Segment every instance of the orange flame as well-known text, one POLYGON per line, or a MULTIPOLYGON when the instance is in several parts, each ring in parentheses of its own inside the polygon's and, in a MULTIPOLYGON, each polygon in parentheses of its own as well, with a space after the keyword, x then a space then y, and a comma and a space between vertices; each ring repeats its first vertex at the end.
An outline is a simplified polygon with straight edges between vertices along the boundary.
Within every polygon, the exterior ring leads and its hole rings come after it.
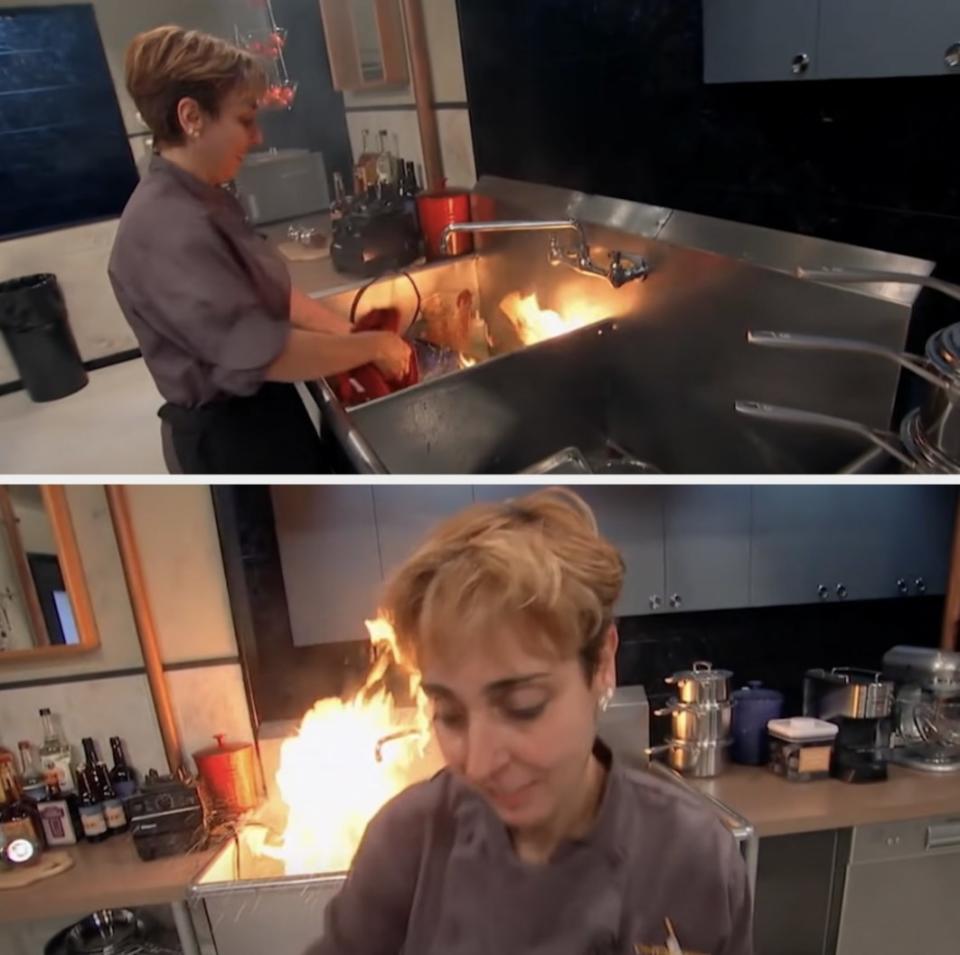
POLYGON ((362 689, 349 700, 320 699, 303 718, 297 734, 283 742, 276 784, 289 813, 280 846, 260 845, 259 852, 283 862, 287 876, 348 870, 367 823, 390 798, 417 779, 426 778, 439 768, 436 757, 428 753, 430 726, 426 696, 421 690, 419 673, 401 664, 393 627, 382 617, 366 623, 371 642, 379 653, 362 689), (391 664, 399 664, 406 674, 410 696, 416 703, 415 711, 401 709, 382 682, 391 664))
POLYGON ((510 320, 524 345, 529 345, 570 332, 602 320, 608 314, 603 306, 583 302, 569 305, 561 312, 541 309, 536 293, 524 297, 518 292, 512 292, 501 301, 500 307, 510 320))

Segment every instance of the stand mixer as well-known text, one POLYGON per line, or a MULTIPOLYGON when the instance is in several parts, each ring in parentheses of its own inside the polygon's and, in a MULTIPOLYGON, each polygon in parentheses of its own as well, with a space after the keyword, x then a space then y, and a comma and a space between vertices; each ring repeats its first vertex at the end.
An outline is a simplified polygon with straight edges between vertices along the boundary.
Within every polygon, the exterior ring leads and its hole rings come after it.
POLYGON ((897 684, 890 759, 907 767, 923 771, 941 773, 960 772, 960 653, 902 645, 890 649, 883 658, 884 676, 897 684))

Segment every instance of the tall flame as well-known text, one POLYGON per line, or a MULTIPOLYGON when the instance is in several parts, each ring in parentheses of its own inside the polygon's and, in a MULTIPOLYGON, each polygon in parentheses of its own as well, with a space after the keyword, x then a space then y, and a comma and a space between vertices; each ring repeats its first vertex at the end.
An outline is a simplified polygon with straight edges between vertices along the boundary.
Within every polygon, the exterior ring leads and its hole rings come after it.
POLYGON ((524 345, 529 345, 570 332, 601 320, 608 314, 602 305, 582 302, 566 305, 562 312, 541 309, 536 293, 524 297, 518 292, 512 292, 502 300, 500 307, 510 320, 524 345))
POLYGON ((261 853, 283 861, 287 875, 345 871, 349 868, 367 823, 390 798, 417 779, 426 777, 432 770, 426 752, 431 736, 426 696, 420 687, 420 674, 401 663, 393 627, 380 617, 365 623, 377 655, 363 688, 348 700, 320 699, 303 718, 297 734, 283 742, 276 782, 281 797, 288 809, 287 825, 279 846, 261 845, 261 853), (385 673, 397 663, 406 675, 410 698, 415 701, 415 709, 401 709, 384 684, 385 673))

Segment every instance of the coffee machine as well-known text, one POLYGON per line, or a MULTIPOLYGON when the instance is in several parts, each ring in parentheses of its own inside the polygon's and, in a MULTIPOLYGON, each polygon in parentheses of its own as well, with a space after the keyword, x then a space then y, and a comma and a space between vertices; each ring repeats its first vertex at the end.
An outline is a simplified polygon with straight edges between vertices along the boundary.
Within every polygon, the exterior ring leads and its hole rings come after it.
POLYGON ((831 775, 846 782, 858 783, 885 780, 887 776, 887 764, 891 735, 895 684, 875 671, 856 668, 838 667, 830 670, 816 669, 807 671, 804 680, 804 715, 836 723, 839 729, 831 762, 831 775))
POLYGON ((960 653, 943 651, 936 649, 901 645, 888 650, 883 659, 884 675, 896 684, 893 725, 891 759, 907 767, 924 771, 941 773, 960 772, 960 653))

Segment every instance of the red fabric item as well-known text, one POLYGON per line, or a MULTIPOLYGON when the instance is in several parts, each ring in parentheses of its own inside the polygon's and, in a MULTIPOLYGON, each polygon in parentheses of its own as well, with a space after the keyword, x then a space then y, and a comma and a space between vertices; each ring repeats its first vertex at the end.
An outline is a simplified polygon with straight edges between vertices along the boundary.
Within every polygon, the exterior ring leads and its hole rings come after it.
MULTIPOLYGON (((331 383, 339 399, 345 406, 350 407, 380 398, 418 383, 420 379, 419 369, 415 352, 411 350, 410 363, 406 375, 401 379, 388 381, 376 365, 371 363, 332 378, 331 383)), ((386 331, 399 334, 400 315, 397 308, 373 309, 358 319, 352 328, 352 332, 386 331)))

